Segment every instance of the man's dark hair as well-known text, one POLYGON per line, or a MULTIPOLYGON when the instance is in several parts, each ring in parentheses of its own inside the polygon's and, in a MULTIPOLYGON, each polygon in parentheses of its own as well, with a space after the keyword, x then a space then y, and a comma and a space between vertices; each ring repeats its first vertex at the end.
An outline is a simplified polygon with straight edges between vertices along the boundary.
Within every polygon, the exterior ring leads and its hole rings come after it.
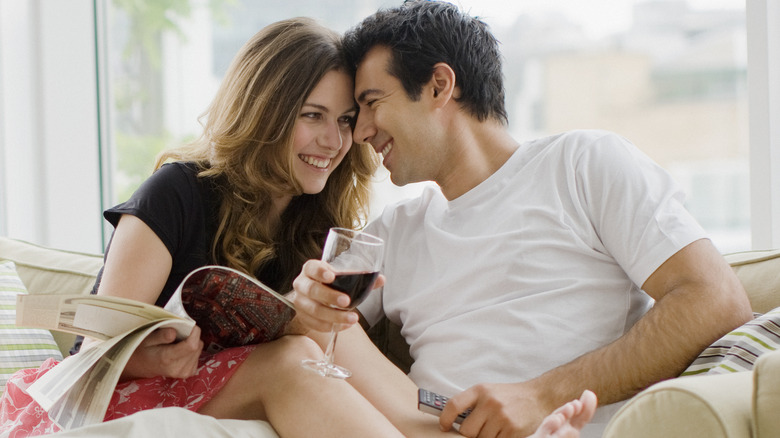
POLYGON ((485 23, 460 11, 457 6, 441 1, 407 1, 397 8, 380 10, 347 32, 344 37, 344 47, 349 65, 356 69, 369 50, 376 46, 387 46, 392 52, 388 73, 398 78, 410 98, 417 101, 420 97, 423 85, 432 77, 434 65, 440 62, 446 63, 454 70, 461 95, 456 101, 480 121, 490 118, 507 124, 501 58, 497 41, 485 23))

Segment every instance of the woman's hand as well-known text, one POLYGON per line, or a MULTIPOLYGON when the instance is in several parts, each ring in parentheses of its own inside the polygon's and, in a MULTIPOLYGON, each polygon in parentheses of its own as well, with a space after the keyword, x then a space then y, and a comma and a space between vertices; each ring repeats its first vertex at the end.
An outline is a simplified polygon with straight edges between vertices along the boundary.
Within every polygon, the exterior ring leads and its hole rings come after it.
MULTIPOLYGON (((335 273, 326 262, 318 260, 309 260, 304 265, 301 272, 293 283, 294 291, 290 297, 296 306, 296 318, 303 324, 316 331, 329 332, 334 325, 337 330, 346 329, 358 321, 358 316, 355 312, 342 310, 350 304, 349 296, 328 286, 335 278, 335 273)), ((384 283, 384 277, 380 275, 375 282, 374 288, 381 287, 384 283)))
POLYGON ((194 326, 192 331, 187 338, 179 342, 175 342, 177 332, 172 328, 163 328, 155 331, 142 342, 130 358, 123 372, 121 379, 126 380, 160 376, 174 378, 186 378, 195 375, 198 364, 198 360, 203 348, 203 343, 200 339, 200 327, 194 326))

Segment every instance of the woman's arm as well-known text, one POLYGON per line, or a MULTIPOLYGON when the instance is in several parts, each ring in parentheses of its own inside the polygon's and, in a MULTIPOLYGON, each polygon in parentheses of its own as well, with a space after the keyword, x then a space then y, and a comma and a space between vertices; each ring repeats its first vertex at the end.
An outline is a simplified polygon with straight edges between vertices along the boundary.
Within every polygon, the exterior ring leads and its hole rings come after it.
MULTIPOLYGON (((168 250, 158 236, 142 221, 133 215, 123 215, 116 227, 106 259, 102 277, 98 290, 98 295, 117 296, 154 304, 159 296, 172 269, 172 258, 168 250)), ((175 331, 171 328, 159 330, 143 341, 126 366, 121 379, 127 379, 158 376, 185 378, 194 374, 202 347, 199 328, 196 327, 186 340, 174 344, 175 331)))

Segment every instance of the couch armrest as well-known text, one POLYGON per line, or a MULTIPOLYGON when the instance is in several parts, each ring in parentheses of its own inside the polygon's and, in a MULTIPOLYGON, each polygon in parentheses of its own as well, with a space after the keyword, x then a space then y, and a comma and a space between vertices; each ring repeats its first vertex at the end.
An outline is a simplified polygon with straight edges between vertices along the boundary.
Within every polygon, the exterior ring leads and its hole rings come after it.
POLYGON ((780 428, 780 394, 780 351, 775 351, 760 356, 755 365, 753 373, 755 390, 753 400, 755 438, 769 438, 776 437, 780 428))
POLYGON ((751 402, 753 386, 753 372, 741 372, 718 375, 695 376, 672 379, 653 385, 630 400, 616 413, 607 426, 603 438, 656 438, 677 437, 698 438, 751 438, 751 425, 752 421, 751 402))

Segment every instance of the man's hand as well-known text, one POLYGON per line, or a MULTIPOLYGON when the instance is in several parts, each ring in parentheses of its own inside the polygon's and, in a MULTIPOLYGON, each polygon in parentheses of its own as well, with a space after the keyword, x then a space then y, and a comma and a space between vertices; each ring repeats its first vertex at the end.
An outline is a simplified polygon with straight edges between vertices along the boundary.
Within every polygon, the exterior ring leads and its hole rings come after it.
POLYGON ((472 409, 467 418, 462 422, 459 431, 462 435, 469 437, 524 437, 532 435, 544 417, 554 409, 542 405, 537 390, 532 382, 523 383, 495 384, 478 384, 450 398, 440 416, 440 424, 443 430, 448 431, 459 413, 472 409))
POLYGON ((128 362, 122 375, 122 380, 153 377, 160 376, 174 378, 186 378, 195 375, 198 364, 198 360, 203 348, 203 343, 200 339, 201 329, 195 325, 189 337, 179 342, 174 342, 176 338, 176 331, 172 328, 163 328, 155 331, 140 344, 128 362))
MULTIPOLYGON (((342 310, 350 304, 349 296, 328 286, 335 278, 335 273, 327 263, 319 260, 310 260, 305 263, 301 272, 293 283, 294 291, 291 297, 296 307, 296 318, 302 323, 314 330, 327 333, 333 327, 340 331, 349 327, 358 322, 358 316, 355 312, 342 310)), ((384 283, 384 277, 380 275, 375 282, 374 288, 381 287, 384 283)))

